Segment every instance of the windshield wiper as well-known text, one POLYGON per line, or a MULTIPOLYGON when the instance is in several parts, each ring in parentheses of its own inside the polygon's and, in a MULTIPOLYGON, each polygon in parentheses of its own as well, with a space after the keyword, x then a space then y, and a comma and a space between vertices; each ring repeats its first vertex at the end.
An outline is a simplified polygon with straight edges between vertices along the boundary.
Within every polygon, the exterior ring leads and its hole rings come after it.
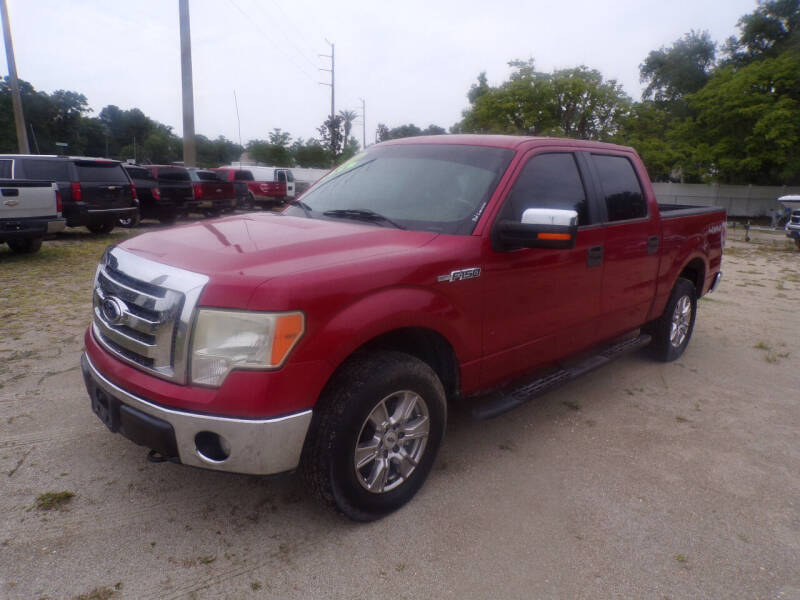
POLYGON ((329 210, 322 213, 325 216, 357 219, 374 222, 385 222, 399 229, 406 229, 406 228, 385 216, 368 209, 343 209, 329 210))
POLYGON ((291 199, 284 202, 291 206, 295 206, 299 207, 303 210, 306 217, 308 218, 312 218, 311 213, 312 209, 307 204, 300 200, 295 199, 291 199))

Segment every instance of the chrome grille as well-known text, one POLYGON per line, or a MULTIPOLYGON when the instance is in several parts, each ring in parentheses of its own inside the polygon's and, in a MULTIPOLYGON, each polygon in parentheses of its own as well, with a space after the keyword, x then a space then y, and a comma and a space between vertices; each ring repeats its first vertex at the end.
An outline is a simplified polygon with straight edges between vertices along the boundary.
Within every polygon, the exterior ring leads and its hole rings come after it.
POLYGON ((157 263, 113 246, 106 252, 96 273, 93 296, 93 330, 96 338, 108 351, 124 361, 162 378, 181 383, 186 381, 189 334, 194 310, 200 294, 208 280, 207 276, 157 263))

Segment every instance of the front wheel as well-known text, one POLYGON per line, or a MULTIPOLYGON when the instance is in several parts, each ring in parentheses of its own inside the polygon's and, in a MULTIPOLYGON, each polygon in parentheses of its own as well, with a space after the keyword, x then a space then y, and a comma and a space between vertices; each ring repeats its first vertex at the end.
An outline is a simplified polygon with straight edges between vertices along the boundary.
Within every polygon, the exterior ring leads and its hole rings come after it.
POLYGON ((8 246, 13 252, 21 254, 31 254, 40 250, 42 243, 42 238, 26 238, 28 239, 8 240, 7 242, 8 246))
POLYGON ((324 503, 357 521, 370 521, 383 517, 407 503, 422 486, 430 471, 442 439, 446 422, 446 401, 441 381, 427 364, 409 355, 396 352, 377 352, 351 358, 341 367, 318 402, 303 452, 300 469, 301 475, 312 492, 324 503))
POLYGON ((649 348, 651 354, 657 359, 666 362, 674 361, 682 355, 688 345, 692 334, 696 316, 697 298, 695 285, 690 281, 684 278, 679 278, 676 283, 668 300, 663 313, 659 318, 646 326, 644 331, 654 336, 649 348))

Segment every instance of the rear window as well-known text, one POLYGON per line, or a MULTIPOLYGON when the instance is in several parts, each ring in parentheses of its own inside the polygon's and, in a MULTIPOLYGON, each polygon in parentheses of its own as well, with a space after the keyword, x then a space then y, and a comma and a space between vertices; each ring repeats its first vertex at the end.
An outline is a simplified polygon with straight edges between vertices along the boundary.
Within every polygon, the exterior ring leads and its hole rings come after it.
POLYGON ((179 168, 159 168, 158 173, 159 180, 185 182, 190 180, 189 173, 185 169, 179 168))
POLYGON ((246 181, 254 181, 254 176, 250 171, 244 170, 237 170, 234 175, 235 180, 246 181))
POLYGON ((12 170, 12 161, 9 159, 0 160, 0 179, 10 179, 12 170))
POLYGON ((84 162, 76 162, 79 180, 83 182, 94 182, 113 183, 130 184, 129 180, 120 163, 91 162, 88 161, 84 162))
POLYGON ((37 179, 53 181, 71 181, 69 163, 64 160, 49 160, 27 159, 23 161, 24 174, 26 179, 37 179))
POLYGON ((133 168, 127 167, 126 170, 128 174, 131 178, 152 180, 154 179, 150 172, 143 168, 133 168))
POLYGON ((199 181, 210 181, 217 182, 222 181, 219 176, 215 173, 210 171, 195 171, 194 173, 199 181))

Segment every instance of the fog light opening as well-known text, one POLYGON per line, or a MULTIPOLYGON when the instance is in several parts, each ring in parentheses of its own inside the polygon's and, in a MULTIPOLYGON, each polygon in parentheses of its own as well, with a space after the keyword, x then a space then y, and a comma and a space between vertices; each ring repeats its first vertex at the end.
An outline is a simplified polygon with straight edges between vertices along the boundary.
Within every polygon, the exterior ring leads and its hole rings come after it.
POLYGON ((226 439, 215 433, 207 431, 203 431, 196 434, 195 438, 196 452, 204 460, 213 463, 223 463, 230 455, 231 447, 226 439))

